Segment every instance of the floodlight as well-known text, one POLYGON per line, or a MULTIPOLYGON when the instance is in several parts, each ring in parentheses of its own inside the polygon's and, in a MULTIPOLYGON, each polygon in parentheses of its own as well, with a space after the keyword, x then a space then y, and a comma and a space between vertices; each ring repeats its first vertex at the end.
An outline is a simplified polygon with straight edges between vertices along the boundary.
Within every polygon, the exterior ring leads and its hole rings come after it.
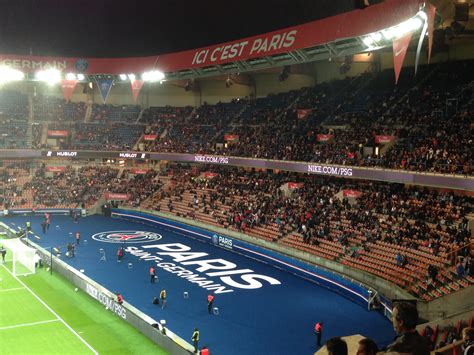
POLYGON ((49 85, 53 85, 61 81, 61 74, 59 70, 52 68, 44 70, 41 70, 36 73, 36 78, 41 81, 43 81, 49 84, 49 85))
POLYGON ((128 74, 128 79, 129 77, 130 81, 134 81, 136 77, 135 78, 135 74, 128 74))
POLYGON ((382 33, 384 37, 386 40, 390 40, 394 38, 395 37, 395 33, 394 28, 389 28, 382 30, 382 33))
POLYGON ((127 75, 125 74, 120 74, 119 76, 122 81, 128 80, 127 79, 127 75))
POLYGON ((374 41, 372 37, 368 36, 363 39, 363 43, 368 47, 371 47, 374 43, 374 41))
MULTIPOLYGON (((392 40, 392 39, 401 37, 409 33, 414 32, 420 29, 423 25, 427 18, 426 14, 423 12, 419 12, 416 16, 405 21, 395 26, 382 30, 383 37, 387 40, 392 40)), ((373 37, 376 42, 378 40, 373 37)))
POLYGON ((69 80, 76 80, 76 75, 73 73, 67 73, 66 75, 66 79, 69 80))
POLYGON ((151 82, 155 82, 163 80, 165 76, 163 72, 156 70, 152 71, 144 72, 142 75, 142 79, 145 81, 151 82))
POLYGON ((397 26, 395 28, 395 37, 400 37, 404 35, 417 30, 422 27, 423 23, 421 19, 419 17, 415 17, 403 22, 397 26))
POLYGON ((0 83, 4 83, 12 81, 19 81, 23 79, 25 75, 24 74, 24 73, 16 69, 3 65, 1 65, 0 68, 0 83))
POLYGON ((382 34, 380 32, 376 32, 371 34, 372 39, 376 42, 380 42, 382 39, 382 34))
POLYGON ((77 74, 77 80, 81 81, 85 80, 85 76, 82 74, 77 74))

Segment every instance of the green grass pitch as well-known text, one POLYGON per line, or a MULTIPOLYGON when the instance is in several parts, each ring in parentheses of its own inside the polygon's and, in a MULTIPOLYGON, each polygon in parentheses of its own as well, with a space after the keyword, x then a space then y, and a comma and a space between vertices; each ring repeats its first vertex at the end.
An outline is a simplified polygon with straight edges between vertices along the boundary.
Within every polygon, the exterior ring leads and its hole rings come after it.
POLYGON ((5 266, 0 264, 0 354, 131 354, 169 354, 159 347, 133 327, 110 312, 106 311, 102 305, 80 290, 76 292, 73 285, 59 275, 55 274, 51 275, 44 269, 40 269, 34 274, 16 278, 9 272, 5 266))

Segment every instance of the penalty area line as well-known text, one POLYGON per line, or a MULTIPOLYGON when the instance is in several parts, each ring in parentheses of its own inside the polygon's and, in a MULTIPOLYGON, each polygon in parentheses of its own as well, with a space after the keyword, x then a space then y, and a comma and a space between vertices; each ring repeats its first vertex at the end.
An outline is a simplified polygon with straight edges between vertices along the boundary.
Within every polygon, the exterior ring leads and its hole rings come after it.
POLYGON ((0 331, 3 330, 11 329, 20 327, 31 326, 48 323, 54 322, 58 322, 60 320, 58 319, 53 319, 51 320, 41 321, 30 323, 21 324, 10 326, 2 327, 1 326, 0 331))
POLYGON ((17 288, 1 289, 0 288, 0 292, 13 291, 18 290, 22 290, 26 289, 23 287, 19 287, 17 288))
POLYGON ((49 306, 37 295, 21 280, 3 265, 2 265, 5 270, 10 274, 38 300, 44 306, 62 323, 76 336, 96 355, 98 355, 98 352, 84 339, 69 325, 49 306))

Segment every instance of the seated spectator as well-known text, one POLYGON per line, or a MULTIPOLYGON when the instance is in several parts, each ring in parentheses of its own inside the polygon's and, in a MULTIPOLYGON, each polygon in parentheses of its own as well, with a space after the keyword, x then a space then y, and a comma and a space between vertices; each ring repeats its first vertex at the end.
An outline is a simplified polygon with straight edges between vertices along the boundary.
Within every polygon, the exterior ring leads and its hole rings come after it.
POLYGON ((463 264, 462 261, 459 261, 456 267, 457 278, 458 277, 460 279, 464 278, 465 274, 465 269, 463 264))
POLYGON ((359 341, 359 346, 357 351, 357 355, 376 355, 376 354, 379 350, 377 345, 373 340, 368 338, 364 338, 359 341))
POLYGON ((474 328, 464 328, 462 332, 462 338, 463 342, 462 347, 463 355, 474 355, 474 328))
POLYGON ((428 273, 431 278, 434 284, 435 281, 436 283, 436 278, 438 274, 438 268, 435 266, 430 264, 428 267, 428 273))
POLYGON ((348 353, 347 343, 339 337, 335 337, 330 339, 326 342, 326 347, 329 355, 347 355, 348 353))
POLYGON ((434 334, 435 333, 432 327, 428 326, 426 326, 424 332, 423 336, 427 339, 430 345, 430 349, 432 350, 434 346, 433 342, 434 334))
POLYGON ((430 355, 430 347, 426 339, 420 335, 416 330, 416 326, 418 322, 418 312, 415 305, 405 302, 395 303, 392 315, 392 322, 395 330, 398 335, 395 341, 386 348, 387 352, 392 352, 407 353, 415 355, 430 355))
POLYGON ((396 257, 397 266, 402 267, 403 265, 403 256, 399 253, 401 252, 397 252, 396 257))

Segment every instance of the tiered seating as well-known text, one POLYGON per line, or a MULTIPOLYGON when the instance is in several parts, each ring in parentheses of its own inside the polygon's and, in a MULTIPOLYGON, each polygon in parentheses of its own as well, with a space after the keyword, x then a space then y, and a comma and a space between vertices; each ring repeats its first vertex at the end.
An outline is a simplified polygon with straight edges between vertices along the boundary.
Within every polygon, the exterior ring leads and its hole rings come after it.
POLYGON ((27 139, 26 135, 27 129, 27 121, 22 121, 0 120, 0 149, 23 148, 27 148, 27 139))
POLYGON ((6 91, 2 89, 0 92, 0 120, 15 120, 26 121, 28 117, 28 103, 26 95, 18 92, 6 91))
POLYGON ((268 122, 291 104, 295 100, 299 93, 296 91, 291 91, 287 93, 280 93, 276 95, 271 95, 262 98, 258 98, 254 101, 249 102, 245 109, 238 118, 238 123, 253 124, 263 124, 268 122))
POLYGON ((419 334, 424 335, 428 333, 432 333, 431 339, 432 350, 436 349, 436 352, 444 354, 453 353, 461 353, 461 346, 464 341, 462 341, 462 332, 464 328, 474 328, 474 317, 470 315, 470 317, 458 320, 450 324, 438 326, 439 325, 428 325, 420 328, 422 328, 419 334), (431 330, 427 329, 431 327, 431 330))
MULTIPOLYGON (((272 95, 251 101, 236 99, 229 103, 206 104, 194 110, 190 107, 154 107, 144 110, 141 121, 155 126, 157 132, 164 134, 163 141, 145 145, 145 149, 157 151, 220 154, 274 159, 319 162, 348 165, 380 167, 398 169, 471 175, 474 162, 470 149, 473 130, 470 121, 474 108, 469 84, 473 79, 474 60, 440 65, 436 67, 424 66, 419 69, 418 82, 413 82, 412 75, 402 75, 397 87, 393 85, 393 72, 388 70, 375 74, 363 74, 358 77, 319 84, 314 87, 272 95), (223 148, 224 134, 238 135, 240 140, 223 148), (394 136, 394 142, 386 145, 376 142, 375 135, 394 136), (305 119, 297 119, 297 109, 313 110, 305 119), (364 153, 364 148, 373 148, 380 147, 380 156, 364 153), (328 134, 333 137, 327 141, 318 141, 318 134, 328 134)), ((65 104, 60 98, 35 98, 35 117, 47 119, 76 119, 84 116, 84 104, 65 104)), ((90 121, 95 122, 126 122, 132 124, 139 118, 140 107, 132 105, 108 105, 93 104, 90 121)), ((116 149, 126 149, 117 145, 116 149)))
POLYGON ((76 102, 68 102, 64 99, 55 97, 42 95, 43 96, 34 97, 33 103, 34 107, 34 115, 35 121, 50 121, 54 122, 61 121, 83 121, 85 116, 86 106, 85 102, 74 103, 76 102))
POLYGON ((122 105, 118 106, 109 104, 92 104, 92 111, 90 119, 93 122, 102 122, 106 121, 119 122, 125 122, 134 123, 137 119, 141 110, 140 106, 134 105, 122 105))
POLYGON ((355 182, 340 180, 309 178, 288 174, 273 175, 250 173, 240 175, 234 170, 217 169, 218 176, 208 180, 200 180, 198 171, 193 172, 182 169, 174 172, 171 182, 143 205, 147 208, 155 209, 198 220, 209 224, 227 228, 345 264, 379 276, 407 289, 421 298, 428 300, 469 286, 474 280, 469 276, 456 280, 448 251, 460 244, 470 242, 469 232, 458 228, 461 218, 471 211, 472 199, 412 188, 406 189, 402 185, 355 182), (338 201, 334 195, 346 186, 364 192, 357 204, 352 206, 345 201, 338 201), (291 199, 281 196, 276 188, 286 181, 302 181, 305 188, 299 189, 291 199), (433 287, 428 288, 426 284, 428 264, 441 270, 433 287), (396 258, 396 254, 402 254, 405 261, 401 266, 396 258), (446 226, 440 225, 441 219, 446 226))
POLYGON ((156 191, 160 189, 162 185, 161 181, 157 178, 158 174, 157 172, 152 170, 145 174, 141 175, 136 175, 129 179, 128 180, 129 170, 124 170, 121 176, 120 183, 114 184, 109 184, 107 188, 108 192, 129 194, 129 200, 123 204, 134 207, 140 206, 140 203, 146 199, 156 191), (128 183, 123 183, 124 179, 128 181, 128 183))
POLYGON ((29 201, 32 198, 24 190, 24 185, 31 181, 31 177, 29 174, 29 164, 18 161, 3 161, 0 165, 0 191, 2 191, 0 198, 0 209, 9 208, 23 208, 29 206, 29 201))
POLYGON ((195 124, 207 124, 212 123, 219 120, 230 121, 237 117, 244 107, 248 105, 248 100, 234 100, 229 103, 218 103, 215 105, 208 105, 206 104, 201 106, 197 109, 192 117, 191 122, 195 124))
POLYGON ((167 122, 171 122, 177 120, 183 119, 189 116, 192 112, 193 108, 189 106, 185 107, 176 107, 167 106, 163 107, 150 107, 144 110, 143 114, 140 121, 152 124, 157 124, 167 122))
POLYGON ((28 200, 24 207, 29 208, 68 208, 81 206, 83 203, 87 208, 92 206, 102 195, 109 184, 115 183, 119 170, 106 167, 85 167, 77 170, 71 166, 67 166, 63 172, 56 173, 51 177, 46 177, 46 168, 39 168, 32 180, 24 185, 24 191, 23 196, 28 200))
POLYGON ((121 123, 110 123, 106 125, 98 123, 77 123, 75 126, 72 144, 73 149, 111 150, 128 150, 132 148, 137 141, 143 131, 144 127, 140 125, 132 125, 121 123))

